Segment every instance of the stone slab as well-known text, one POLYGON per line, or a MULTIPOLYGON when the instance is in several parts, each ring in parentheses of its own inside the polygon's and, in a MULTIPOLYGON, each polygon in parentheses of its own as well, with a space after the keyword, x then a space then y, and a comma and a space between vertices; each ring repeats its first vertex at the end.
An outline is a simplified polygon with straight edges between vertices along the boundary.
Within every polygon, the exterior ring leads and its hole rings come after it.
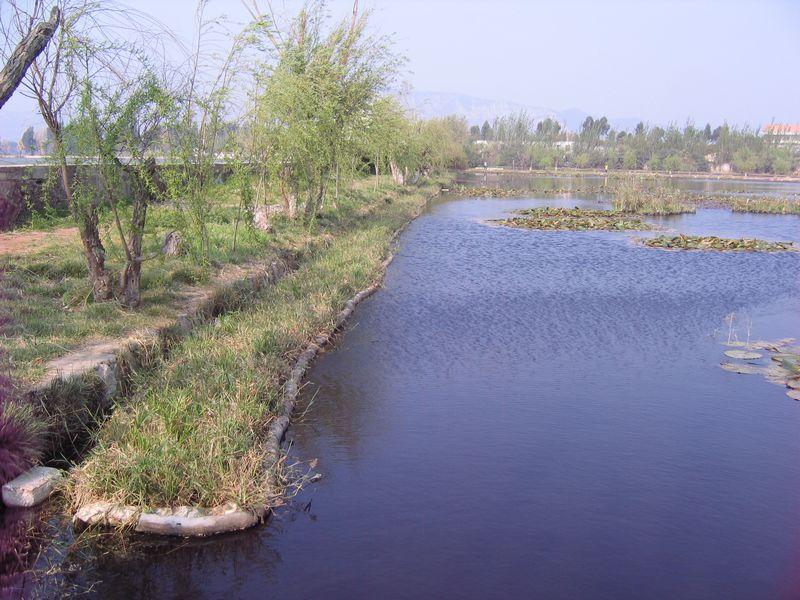
POLYGON ((59 469, 38 466, 30 469, 2 487, 2 498, 5 505, 15 507, 31 507, 39 504, 48 498, 64 475, 59 469))

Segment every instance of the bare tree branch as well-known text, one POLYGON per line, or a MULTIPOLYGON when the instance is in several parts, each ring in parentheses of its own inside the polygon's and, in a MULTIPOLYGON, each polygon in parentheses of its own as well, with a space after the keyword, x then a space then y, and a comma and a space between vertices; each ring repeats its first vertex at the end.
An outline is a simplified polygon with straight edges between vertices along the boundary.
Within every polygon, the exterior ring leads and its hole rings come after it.
POLYGON ((54 34, 59 22, 60 14, 58 7, 53 7, 49 20, 37 24, 20 42, 12 53, 8 61, 0 73, 0 109, 8 101, 23 79, 28 69, 47 45, 54 34))

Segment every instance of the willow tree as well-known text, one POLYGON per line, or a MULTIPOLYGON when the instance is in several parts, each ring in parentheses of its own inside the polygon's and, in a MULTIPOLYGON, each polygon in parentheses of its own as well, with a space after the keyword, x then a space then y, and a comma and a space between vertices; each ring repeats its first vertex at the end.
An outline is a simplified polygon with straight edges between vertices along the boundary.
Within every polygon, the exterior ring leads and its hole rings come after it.
POLYGON ((8 45, 12 39, 25 39, 35 32, 37 25, 49 17, 57 20, 52 38, 32 61, 20 84, 19 93, 34 100, 53 140, 53 158, 68 205, 78 228, 92 286, 93 297, 97 302, 113 298, 113 283, 105 265, 106 251, 101 239, 97 203, 76 201, 71 170, 68 164, 65 131, 66 124, 75 114, 81 87, 78 77, 81 63, 88 54, 93 60, 92 78, 115 77, 124 85, 125 61, 122 57, 137 48, 146 48, 152 52, 159 45, 161 28, 156 21, 140 12, 110 0, 34 0, 30 2, 6 0, 2 15, 2 30, 8 45), (141 43, 141 35, 146 35, 147 43, 141 43))
POLYGON ((207 0, 200 0, 195 14, 195 34, 194 45, 188 57, 185 70, 175 72, 173 85, 176 109, 166 127, 168 158, 164 173, 169 195, 179 207, 189 248, 203 265, 210 265, 210 242, 207 227, 216 180, 215 173, 228 131, 226 119, 229 115, 231 97, 244 43, 242 37, 221 29, 221 21, 206 18, 207 0), (229 48, 222 53, 214 44, 214 38, 220 36, 234 39, 229 48))
MULTIPOLYGON (((315 2, 305 7, 292 22, 286 35, 268 35, 276 59, 270 64, 265 64, 264 89, 258 100, 258 121, 270 178, 274 181, 288 213, 293 215, 298 201, 303 202, 304 219, 311 220, 320 208, 331 183, 338 187, 342 178, 352 174, 353 159, 362 151, 361 132, 373 115, 372 107, 394 76, 399 61, 384 38, 377 38, 366 33, 368 14, 359 15, 355 9, 351 19, 346 19, 325 30, 323 3, 315 2)), ((261 30, 266 31, 273 25, 261 22, 261 30)))
POLYGON ((156 170, 155 155, 167 117, 173 108, 172 98, 150 70, 145 69, 137 77, 128 77, 124 86, 90 77, 91 69, 88 65, 81 81, 81 94, 76 116, 67 128, 76 162, 75 203, 106 207, 113 216, 114 228, 125 257, 125 266, 121 272, 117 294, 122 305, 131 308, 139 306, 142 263, 147 259, 142 252, 148 205, 159 195, 156 170))

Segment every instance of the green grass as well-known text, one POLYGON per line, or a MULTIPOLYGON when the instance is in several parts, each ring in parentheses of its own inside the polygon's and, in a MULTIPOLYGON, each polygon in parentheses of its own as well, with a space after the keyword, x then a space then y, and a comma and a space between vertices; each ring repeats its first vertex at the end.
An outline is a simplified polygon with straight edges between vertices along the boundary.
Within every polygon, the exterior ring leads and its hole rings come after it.
POLYGON ((293 360, 308 340, 331 327, 344 302, 378 276, 380 262, 387 252, 392 233, 410 219, 434 188, 424 190, 395 192, 385 201, 386 193, 363 192, 372 202, 362 201, 321 216, 323 241, 295 272, 259 293, 245 308, 219 317, 214 323, 202 326, 180 345, 156 369, 136 383, 137 392, 131 400, 119 406, 101 428, 96 445, 85 464, 73 472, 72 499, 77 504, 102 499, 145 507, 188 505, 215 507, 231 501, 246 507, 263 504, 275 492, 264 466, 263 436, 293 360))
MULTIPOLYGON (((220 186, 208 226, 210 242, 210 265, 202 265, 190 252, 176 257, 165 257, 159 252, 165 235, 180 226, 180 215, 176 208, 166 205, 157 205, 150 207, 143 254, 154 257, 144 263, 142 270, 142 304, 135 310, 126 310, 116 301, 94 303, 78 233, 65 241, 47 241, 33 253, 0 256, 0 269, 3 273, 0 311, 13 317, 2 329, 4 346, 11 366, 11 376, 24 383, 32 383, 43 376, 47 362, 91 340, 121 337, 142 327, 163 325, 174 319, 181 310, 181 292, 189 285, 202 285, 209 282, 224 266, 248 261, 267 262, 274 259, 282 249, 302 248, 314 235, 299 223, 279 222, 270 234, 240 224, 236 252, 231 249, 236 212, 236 200, 226 186, 220 186)), ((124 256, 109 215, 102 215, 101 224, 109 271, 116 274, 124 267, 124 256)))

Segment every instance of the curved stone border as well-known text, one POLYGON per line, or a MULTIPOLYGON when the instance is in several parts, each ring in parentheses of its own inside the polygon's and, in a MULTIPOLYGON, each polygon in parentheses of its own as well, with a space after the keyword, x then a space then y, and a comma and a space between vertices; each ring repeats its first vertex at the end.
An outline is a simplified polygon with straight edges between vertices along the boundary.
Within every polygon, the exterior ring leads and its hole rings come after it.
POLYGON ((133 506, 123 506, 105 502, 98 502, 80 508, 73 517, 73 526, 79 531, 90 526, 100 526, 118 528, 131 528, 138 533, 187 537, 202 537, 246 529, 263 521, 267 514, 267 506, 252 510, 246 510, 232 503, 211 511, 193 507, 162 508, 151 511, 145 511, 133 506))
MULTIPOLYGON (((103 526, 121 528, 132 528, 139 533, 186 537, 201 537, 246 529, 264 521, 268 516, 270 508, 266 505, 250 510, 231 504, 211 511, 196 507, 161 508, 145 512, 134 506, 123 506, 105 502, 99 502, 81 507, 73 516, 73 526, 79 530, 91 526, 103 526)), ((321 348, 328 344, 333 336, 344 324, 359 303, 380 289, 387 268, 394 258, 394 254, 390 252, 380 266, 380 274, 376 281, 353 296, 338 314, 330 331, 319 335, 307 345, 298 357, 284 386, 280 410, 270 426, 266 435, 265 469, 274 470, 280 456, 280 448, 298 397, 303 376, 321 348)), ((391 235, 389 245, 393 244, 411 222, 421 214, 430 201, 441 193, 437 192, 430 195, 406 223, 391 235)))

